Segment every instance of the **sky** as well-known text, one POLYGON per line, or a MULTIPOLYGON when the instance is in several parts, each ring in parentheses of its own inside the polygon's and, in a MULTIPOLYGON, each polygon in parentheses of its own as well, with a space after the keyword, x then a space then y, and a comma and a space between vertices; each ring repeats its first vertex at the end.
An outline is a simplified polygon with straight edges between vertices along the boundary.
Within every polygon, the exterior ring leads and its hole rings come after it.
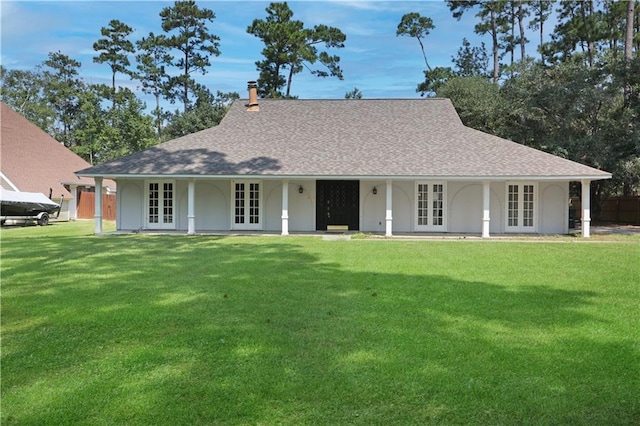
MULTIPOLYGON (((473 34, 477 21, 472 11, 465 14, 460 21, 453 18, 444 0, 408 1, 317 0, 287 2, 296 19, 302 21, 307 28, 322 24, 339 28, 347 37, 344 48, 328 51, 339 56, 345 79, 315 77, 305 71, 293 77, 292 94, 302 99, 339 99, 357 86, 365 98, 415 98, 421 95, 415 91, 417 84, 423 80, 424 59, 417 40, 413 37, 396 37, 397 25, 405 13, 417 12, 432 19, 435 27, 423 42, 430 66, 452 66, 451 57, 455 56, 465 36, 475 46, 484 41, 489 51, 491 44, 489 37, 473 34)), ((116 18, 135 29, 130 40, 138 40, 150 32, 161 33, 160 11, 165 7, 173 5, 174 1, 14 1, 0 0, 0 63, 8 69, 31 69, 46 60, 49 52, 59 51, 82 63, 80 74, 85 82, 111 84, 111 72, 108 65, 93 63, 93 43, 101 38, 100 29, 116 18)), ((212 65, 206 75, 196 77, 197 81, 205 85, 213 92, 238 92, 242 98, 246 98, 247 81, 258 79, 255 62, 262 59, 261 51, 263 47, 261 40, 245 31, 253 20, 265 18, 268 1, 197 1, 199 6, 213 10, 217 17, 208 26, 210 31, 219 37, 221 55, 211 58, 212 65)), ((116 84, 136 89, 137 83, 118 73, 116 84)), ((529 55, 534 55, 536 35, 530 32, 529 55)))

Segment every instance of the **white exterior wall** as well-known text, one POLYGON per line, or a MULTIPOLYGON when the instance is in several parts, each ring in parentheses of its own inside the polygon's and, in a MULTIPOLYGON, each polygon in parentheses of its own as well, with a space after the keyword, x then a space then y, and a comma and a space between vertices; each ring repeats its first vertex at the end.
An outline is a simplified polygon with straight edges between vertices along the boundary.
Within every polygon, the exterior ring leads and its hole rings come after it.
POLYGON ((545 182, 538 185, 538 232, 544 234, 566 234, 569 232, 568 223, 569 197, 569 182, 545 182))
MULTIPOLYGON (((483 183, 477 182, 448 182, 447 186, 448 202, 448 232, 467 233, 482 233, 483 204, 482 200, 483 194, 483 183)), ((500 182, 495 182, 490 184, 490 233, 504 233, 504 212, 505 184, 500 182)))
POLYGON ((136 230, 144 227, 145 201, 144 180, 122 179, 117 180, 117 204, 116 224, 118 230, 136 230))
MULTIPOLYGON (((381 180, 379 181, 360 181, 360 230, 363 232, 385 233, 386 203, 386 182, 381 180), (373 187, 377 188, 377 194, 373 194, 373 187)), ((396 181, 392 183, 392 232, 411 232, 413 228, 415 189, 415 185, 413 181, 396 181)))
MULTIPOLYGON (((233 194, 230 180, 201 179, 195 181, 195 231, 227 231, 232 229, 233 205, 233 194)), ((447 207, 447 232, 480 234, 482 230, 482 199, 483 184, 478 181, 451 181, 446 183, 447 207)), ((569 182, 536 182, 537 193, 536 200, 537 232, 545 234, 568 234, 569 182)), ((145 217, 145 186, 147 181, 143 179, 119 179, 117 195, 117 230, 134 230, 147 228, 145 217)), ((316 204, 316 180, 289 180, 288 185, 289 232, 315 232, 316 204), (304 193, 298 193, 301 185, 304 193)), ((386 181, 360 180, 360 231, 385 233, 386 197, 386 181), (372 194, 375 186, 377 194, 372 194)), ((394 181, 392 185, 393 218, 392 229, 394 233, 414 232, 416 182, 412 181, 394 181)), ((262 230, 276 232, 282 230, 282 180, 260 180, 262 189, 262 230)), ((490 182, 490 234, 501 234, 505 232, 506 203, 506 182, 490 182)), ((188 227, 188 181, 184 179, 175 180, 175 217, 176 229, 186 232, 188 227)))
MULTIPOLYGON (((316 185, 315 180, 290 180, 288 183, 288 212, 289 232, 311 232, 315 230, 315 214, 316 185), (298 193, 301 185, 303 189, 303 194, 298 193)), ((264 230, 269 231, 282 231, 282 181, 263 181, 263 188, 264 192, 263 199, 264 210, 263 215, 264 230)))
MULTIPOLYGON (((195 180, 195 231, 226 231, 231 229, 231 184, 230 180, 195 180)), ((177 208, 176 217, 177 229, 187 231, 188 227, 188 181, 179 179, 176 183, 176 204, 177 208)))

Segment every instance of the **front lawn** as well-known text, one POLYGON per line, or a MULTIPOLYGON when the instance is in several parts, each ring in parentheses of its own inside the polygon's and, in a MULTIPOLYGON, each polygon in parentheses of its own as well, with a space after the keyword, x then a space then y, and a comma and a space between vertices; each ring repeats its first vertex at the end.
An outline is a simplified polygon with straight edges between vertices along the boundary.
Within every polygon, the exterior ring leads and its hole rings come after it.
POLYGON ((1 423, 37 425, 86 424, 98 425, 295 424, 638 424, 640 420, 640 240, 634 237, 614 242, 438 241, 398 241, 376 240, 326 241, 312 237, 240 237, 131 235, 92 237, 93 222, 80 222, 1 230, 2 307, 1 423))

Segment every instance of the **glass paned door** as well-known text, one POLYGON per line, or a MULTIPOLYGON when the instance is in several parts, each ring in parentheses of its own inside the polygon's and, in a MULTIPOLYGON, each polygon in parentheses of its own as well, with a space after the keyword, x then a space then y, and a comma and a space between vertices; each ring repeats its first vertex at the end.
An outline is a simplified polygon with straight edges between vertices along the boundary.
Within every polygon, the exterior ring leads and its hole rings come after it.
POLYGON ((148 182, 147 187, 147 226, 151 229, 171 229, 175 228, 174 199, 174 182, 148 182))
POLYGON ((443 182, 418 182, 416 185, 416 215, 415 226, 417 231, 442 231, 446 230, 446 184, 443 182))
POLYGON ((524 184, 516 183, 507 185, 507 217, 506 230, 512 232, 536 232, 536 192, 534 184, 524 184))
POLYGON ((235 200, 234 201, 234 210, 233 214, 234 222, 234 229, 261 229, 261 182, 234 182, 233 187, 235 200))

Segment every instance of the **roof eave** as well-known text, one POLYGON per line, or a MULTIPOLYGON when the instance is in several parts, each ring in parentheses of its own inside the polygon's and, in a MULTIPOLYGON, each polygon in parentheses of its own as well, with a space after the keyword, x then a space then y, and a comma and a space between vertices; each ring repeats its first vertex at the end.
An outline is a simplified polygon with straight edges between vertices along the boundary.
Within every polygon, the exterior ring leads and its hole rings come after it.
POLYGON ((611 173, 593 174, 547 175, 432 175, 313 175, 293 174, 289 175, 283 174, 255 174, 221 175, 183 174, 131 174, 111 173, 107 174, 89 173, 78 173, 78 177, 115 179, 258 179, 271 180, 294 179, 341 180, 351 180, 355 179, 364 180, 432 180, 455 181, 568 181, 595 180, 612 179, 611 173))

